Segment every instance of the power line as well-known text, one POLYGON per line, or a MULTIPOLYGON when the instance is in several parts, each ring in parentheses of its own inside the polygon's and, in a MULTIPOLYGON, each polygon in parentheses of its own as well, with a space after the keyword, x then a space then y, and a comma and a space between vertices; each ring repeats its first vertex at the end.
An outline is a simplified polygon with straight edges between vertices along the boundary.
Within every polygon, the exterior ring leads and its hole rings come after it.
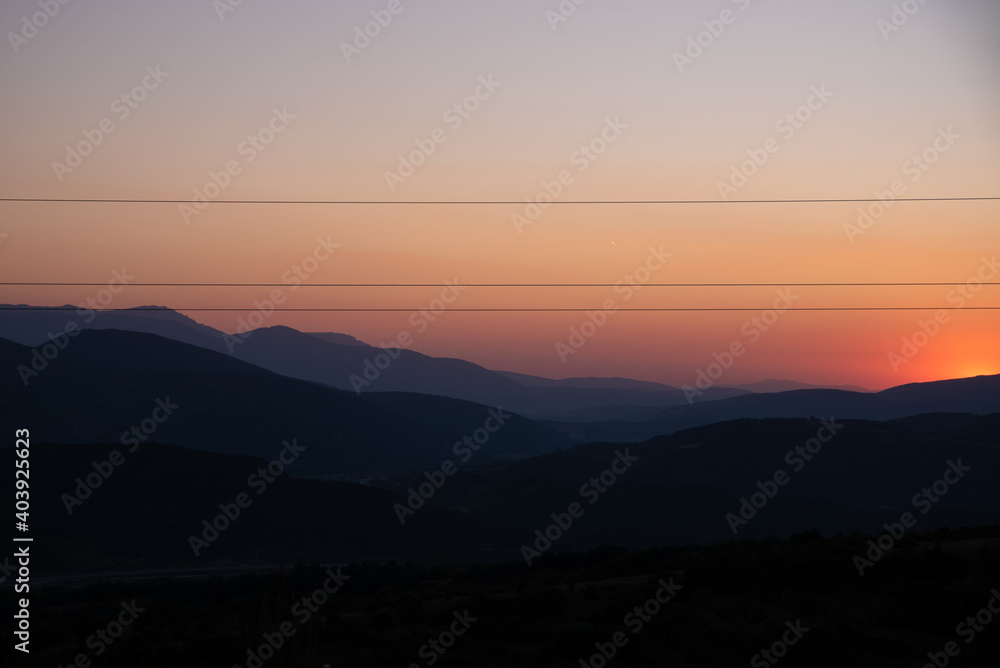
MULTIPOLYGON (((963 284, 959 282, 897 282, 843 283, 639 283, 643 287, 690 288, 706 288, 725 287, 729 288, 760 287, 945 287, 963 284)), ((302 283, 298 284, 280 283, 129 283, 128 287, 251 287, 256 288, 279 287, 332 288, 440 288, 446 284, 440 283, 372 283, 368 284, 346 283, 302 283)), ((626 283, 456 283, 456 287, 469 288, 546 288, 615 287, 626 283)), ((0 286, 13 287, 100 287, 108 285, 106 281, 99 283, 77 282, 0 282, 0 286)), ((1000 286, 1000 282, 980 282, 984 286, 1000 286)))
MULTIPOLYGON (((634 200, 554 201, 543 204, 568 205, 696 205, 743 204, 807 204, 830 203, 945 202, 1000 201, 1000 197, 933 197, 929 198, 900 198, 889 200, 874 198, 836 199, 709 200, 634 200)), ((205 204, 248 205, 388 205, 403 206, 426 205, 491 205, 496 206, 538 204, 529 200, 510 201, 506 200, 452 200, 432 201, 422 200, 400 201, 371 200, 367 201, 326 200, 208 200, 205 204)), ((181 200, 70 198, 0 198, 0 202, 43 203, 90 203, 113 204, 195 204, 190 200, 181 200)))

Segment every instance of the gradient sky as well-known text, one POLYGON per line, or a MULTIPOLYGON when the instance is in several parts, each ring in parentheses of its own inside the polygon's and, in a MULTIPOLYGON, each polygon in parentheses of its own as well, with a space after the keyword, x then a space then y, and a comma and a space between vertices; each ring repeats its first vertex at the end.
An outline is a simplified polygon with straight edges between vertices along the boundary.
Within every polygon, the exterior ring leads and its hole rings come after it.
MULTIPOLYGON (((879 0, 828 2, 589 0, 553 30, 545 12, 559 8, 558 1, 402 0, 403 10, 348 64, 341 47, 388 2, 244 1, 220 19, 211 2, 136 3, 95 0, 67 4, 15 52, 10 38, 39 7, 34 1, 11 0, 0 5, 4 121, 0 128, 0 197, 189 199, 232 159, 242 168, 220 198, 262 200, 526 200, 566 169, 574 175, 561 200, 720 200, 718 184, 771 137, 780 147, 731 199, 866 198, 900 180, 908 197, 1000 196, 1000 4, 992 0, 930 1, 887 38, 877 22, 891 19, 894 2, 879 0), (384 175, 438 127, 447 138, 413 175, 391 192, 384 175), (694 62, 679 71, 673 56, 726 9, 736 17, 694 62), (115 125, 80 165, 58 180, 52 167, 107 116, 115 125), (582 173, 571 157, 616 117, 629 127, 582 173), (276 107, 296 116, 251 163, 238 147, 268 124, 276 107), (482 76, 501 84, 457 129, 443 113, 474 92, 482 76), (169 75, 122 119, 113 103, 157 67, 169 75), (833 93, 790 137, 777 122, 807 101, 814 86, 833 93), (949 127, 958 137, 918 179, 909 162, 949 127)), ((1000 250, 1000 202, 896 203, 853 243, 844 228, 857 220, 859 204, 552 206, 520 233, 510 219, 525 206, 423 206, 211 205, 186 222, 176 204, 0 203, 0 281, 104 282, 123 266, 141 282, 275 282, 312 253, 320 236, 340 245, 308 280, 339 283, 615 283, 646 262, 651 246, 673 254, 653 282, 967 282, 1000 250)), ((897 371, 888 360, 933 312, 787 312, 754 343, 742 332, 752 313, 618 313, 564 363, 554 349, 586 316, 580 313, 445 313, 421 333, 410 324, 410 314, 277 313, 265 324, 348 333, 377 345, 412 331, 421 353, 462 357, 489 367, 552 376, 626 376, 682 385, 737 340, 749 345, 720 383, 734 384, 775 377, 873 387, 1000 371, 999 311, 950 310, 948 324, 897 371)), ((646 286, 627 301, 612 288, 467 289, 454 307, 592 307, 614 298, 620 307, 767 307, 775 300, 773 288, 668 289, 646 286)), ((955 306, 951 288, 801 288, 796 306, 955 306)), ((441 289, 285 289, 289 307, 424 307, 441 289)), ((269 289, 181 289, 131 286, 112 306, 248 307, 269 289)), ((82 302, 97 288, 0 288, 0 302, 48 305, 82 302)), ((202 322, 232 332, 238 313, 191 313, 202 322)), ((965 301, 968 307, 1000 305, 1000 289, 993 285, 965 301)))

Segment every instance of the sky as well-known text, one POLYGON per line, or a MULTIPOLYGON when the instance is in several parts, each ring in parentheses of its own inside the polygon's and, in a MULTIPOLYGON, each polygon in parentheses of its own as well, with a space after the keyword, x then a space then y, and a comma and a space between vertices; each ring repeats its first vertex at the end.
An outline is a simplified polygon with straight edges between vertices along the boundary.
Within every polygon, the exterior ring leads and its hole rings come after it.
MULTIPOLYGON (((993 0, 820 2, 589 0, 579 5, 555 0, 424 0, 142 3, 96 0, 63 5, 11 0, 0 5, 4 124, 0 124, 0 198, 172 200, 183 204, 0 202, 0 282, 108 282, 123 269, 133 283, 277 283, 277 287, 125 287, 107 306, 165 305, 231 333, 253 314, 264 324, 349 333, 373 345, 389 344, 408 332, 420 353, 464 358, 491 368, 556 377, 622 376, 682 385, 719 370, 718 385, 785 377, 820 384, 890 385, 1000 371, 999 312, 974 309, 1000 305, 1000 276, 991 260, 1000 248, 1000 201, 898 202, 897 198, 1000 197, 1000 5, 993 0), (571 204, 579 201, 854 199, 877 197, 888 203, 571 204), (432 313, 447 283, 598 284, 593 287, 526 288, 465 287, 443 312, 432 313), (402 308, 392 313, 259 313, 275 289, 287 308, 402 308), (212 200, 397 202, 500 201, 491 205, 225 204, 212 200), (792 308, 914 306, 922 311, 769 311, 778 300, 792 308), (462 312, 474 308, 599 309, 610 304, 615 312, 462 312), (326 288, 298 286, 305 283, 426 284, 434 287, 326 288), (772 283, 775 287, 659 287, 663 283, 772 283), (946 283, 919 287, 809 286, 805 283, 946 283), (746 308, 750 311, 632 312, 625 308, 746 308), (246 312, 184 311, 221 306, 246 312)), ((100 286, 0 286, 0 303, 78 304, 101 293, 100 286)))

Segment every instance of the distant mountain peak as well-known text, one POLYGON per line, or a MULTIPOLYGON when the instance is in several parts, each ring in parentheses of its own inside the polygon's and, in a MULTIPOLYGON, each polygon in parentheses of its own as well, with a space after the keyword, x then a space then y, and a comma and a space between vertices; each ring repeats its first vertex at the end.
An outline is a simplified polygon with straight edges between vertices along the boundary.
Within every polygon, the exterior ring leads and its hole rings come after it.
POLYGON ((323 332, 307 332, 308 335, 330 342, 345 345, 349 345, 367 347, 373 347, 367 343, 350 335, 341 333, 323 332))
POLYGON ((774 393, 806 389, 831 389, 865 393, 872 393, 870 389, 855 385, 832 385, 804 383, 799 381, 779 379, 768 379, 751 383, 738 385, 726 385, 731 388, 745 390, 756 393, 774 393))

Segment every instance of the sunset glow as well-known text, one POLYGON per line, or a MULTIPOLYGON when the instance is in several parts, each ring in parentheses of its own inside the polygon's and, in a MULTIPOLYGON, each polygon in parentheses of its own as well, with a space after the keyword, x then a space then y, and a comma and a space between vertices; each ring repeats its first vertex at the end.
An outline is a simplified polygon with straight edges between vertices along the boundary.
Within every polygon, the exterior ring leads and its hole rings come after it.
MULTIPOLYGON (((835 5, 677 2, 587 3, 565 22, 553 22, 539 2, 449 3, 447 11, 410 4, 364 49, 345 49, 379 3, 246 3, 218 17, 210 4, 142 7, 95 2, 68 7, 0 63, 3 80, 23 93, 6 101, 1 174, 4 197, 166 199, 188 204, 0 203, 2 280, 106 283, 123 266, 141 283, 275 283, 288 286, 286 308, 424 308, 439 288, 292 288, 283 278, 325 239, 338 246, 304 283, 618 283, 644 264, 652 246, 671 255, 650 283, 776 283, 796 291, 795 307, 915 306, 929 311, 786 312, 732 367, 725 381, 738 384, 772 377, 872 387, 1000 371, 996 342, 1000 312, 972 308, 1000 305, 996 284, 954 299, 955 287, 794 287, 806 283, 1000 281, 991 263, 998 251, 998 201, 896 202, 897 198, 997 197, 1000 172, 999 10, 992 2, 928 3, 897 32, 880 28, 892 4, 853 0, 835 5), (659 205, 574 205, 566 201, 715 200, 884 198, 886 203, 659 205), (213 200, 520 201, 507 205, 226 205, 213 200), (691 63, 679 65, 675 56, 726 7, 735 11, 735 22, 691 63), (902 365, 890 360, 940 307, 950 320, 902 365)), ((625 299, 612 288, 471 288, 415 340, 414 349, 431 355, 461 357, 491 368, 551 376, 625 376, 680 385, 738 340, 746 321, 770 307, 776 288, 645 288, 625 299), (611 297, 619 308, 748 308, 747 312, 619 312, 565 362, 556 351, 587 313, 466 313, 471 308, 596 308, 611 297)), ((244 319, 271 288, 169 288, 133 286, 117 296, 112 307, 245 308, 244 319)), ((389 343, 409 325, 410 313, 274 313, 265 324, 347 333, 373 344, 389 343)), ((77 304, 93 296, 96 287, 0 287, 0 303, 77 304)), ((188 312, 199 321, 232 332, 240 312, 188 312)), ((5 3, 0 24, 16 27, 29 4, 5 3)))

